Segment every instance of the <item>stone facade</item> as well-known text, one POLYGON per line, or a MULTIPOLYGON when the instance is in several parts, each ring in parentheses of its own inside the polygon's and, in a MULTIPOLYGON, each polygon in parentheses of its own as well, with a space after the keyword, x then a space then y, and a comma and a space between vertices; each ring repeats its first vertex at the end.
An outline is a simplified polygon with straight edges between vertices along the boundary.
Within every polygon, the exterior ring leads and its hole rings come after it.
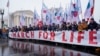
POLYGON ((29 10, 23 10, 21 11, 17 11, 11 14, 10 16, 10 20, 9 24, 10 22, 10 27, 19 26, 20 26, 20 18, 22 15, 23 14, 25 18, 25 25, 28 26, 30 25, 28 24, 32 24, 33 20, 33 12, 29 10))

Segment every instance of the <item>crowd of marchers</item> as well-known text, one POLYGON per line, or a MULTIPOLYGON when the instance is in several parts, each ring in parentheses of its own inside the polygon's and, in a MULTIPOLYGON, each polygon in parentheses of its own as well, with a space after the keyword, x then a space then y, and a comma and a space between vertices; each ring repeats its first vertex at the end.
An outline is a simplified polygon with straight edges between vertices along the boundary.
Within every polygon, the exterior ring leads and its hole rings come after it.
POLYGON ((31 31, 41 30, 46 31, 60 31, 64 30, 73 31, 80 31, 80 32, 84 30, 95 30, 93 29, 97 30, 100 29, 100 25, 93 19, 95 18, 92 18, 88 21, 87 22, 84 18, 83 20, 78 22, 79 23, 75 22, 71 23, 69 22, 65 23, 67 22, 63 22, 61 25, 53 23, 51 25, 47 25, 45 24, 41 26, 36 25, 38 26, 33 26, 29 25, 29 27, 25 26, 20 27, 19 25, 17 28, 17 26, 10 28, 9 31, 14 32, 22 31, 26 32, 31 31))

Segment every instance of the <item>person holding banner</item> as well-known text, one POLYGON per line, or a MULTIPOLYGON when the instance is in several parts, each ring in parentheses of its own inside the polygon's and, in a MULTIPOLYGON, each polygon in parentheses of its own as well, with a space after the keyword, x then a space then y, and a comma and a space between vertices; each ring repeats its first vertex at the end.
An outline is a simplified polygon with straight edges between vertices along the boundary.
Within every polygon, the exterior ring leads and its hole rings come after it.
POLYGON ((94 21, 94 18, 91 18, 90 22, 88 26, 88 29, 92 30, 96 29, 97 31, 97 27, 98 25, 96 21, 94 21))
POLYGON ((68 31, 71 30, 71 23, 69 21, 66 26, 68 31))
POLYGON ((61 29, 61 28, 59 24, 57 24, 56 27, 56 31, 62 30, 61 29))
POLYGON ((28 31, 32 31, 33 29, 31 25, 29 25, 28 31))
POLYGON ((45 23, 43 26, 43 30, 46 31, 47 31, 47 25, 45 23))
POLYGON ((21 27, 19 25, 18 27, 18 31, 21 31, 21 27))
POLYGON ((85 20, 84 18, 82 21, 82 26, 83 30, 87 30, 88 29, 88 25, 86 21, 85 20))
POLYGON ((54 22, 51 27, 51 30, 54 31, 56 30, 56 26, 54 22))
POLYGON ((78 26, 76 22, 73 22, 71 26, 72 27, 72 31, 77 31, 78 30, 78 26))
POLYGON ((66 22, 63 22, 61 26, 62 31, 63 30, 67 30, 66 22))
POLYGON ((81 21, 79 21, 78 24, 78 31, 81 32, 82 32, 83 29, 81 21))
POLYGON ((85 20, 84 18, 81 23, 81 20, 78 24, 78 31, 81 31, 89 29, 87 28, 88 26, 86 21, 85 20))

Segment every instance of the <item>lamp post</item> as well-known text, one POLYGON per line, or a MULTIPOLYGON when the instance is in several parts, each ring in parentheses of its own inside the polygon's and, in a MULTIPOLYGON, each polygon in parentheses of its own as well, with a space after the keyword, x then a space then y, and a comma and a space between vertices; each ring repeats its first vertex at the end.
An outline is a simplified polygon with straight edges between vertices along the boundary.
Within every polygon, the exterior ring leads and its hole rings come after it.
POLYGON ((4 9, 1 9, 0 12, 2 18, 1 19, 1 28, 3 28, 4 22, 3 17, 4 13, 4 9))

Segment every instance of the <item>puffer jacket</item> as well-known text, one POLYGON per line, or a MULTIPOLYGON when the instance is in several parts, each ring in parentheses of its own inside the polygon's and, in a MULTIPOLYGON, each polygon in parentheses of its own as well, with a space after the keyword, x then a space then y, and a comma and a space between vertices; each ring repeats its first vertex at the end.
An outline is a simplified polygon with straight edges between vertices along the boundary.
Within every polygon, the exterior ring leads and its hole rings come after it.
POLYGON ((78 24, 78 31, 82 31, 83 29, 83 28, 82 24, 78 24))
POLYGON ((83 31, 84 29, 85 31, 88 27, 87 23, 83 22, 85 23, 81 23, 83 31))
POLYGON ((6 33, 7 31, 4 27, 2 30, 2 33, 6 33))

